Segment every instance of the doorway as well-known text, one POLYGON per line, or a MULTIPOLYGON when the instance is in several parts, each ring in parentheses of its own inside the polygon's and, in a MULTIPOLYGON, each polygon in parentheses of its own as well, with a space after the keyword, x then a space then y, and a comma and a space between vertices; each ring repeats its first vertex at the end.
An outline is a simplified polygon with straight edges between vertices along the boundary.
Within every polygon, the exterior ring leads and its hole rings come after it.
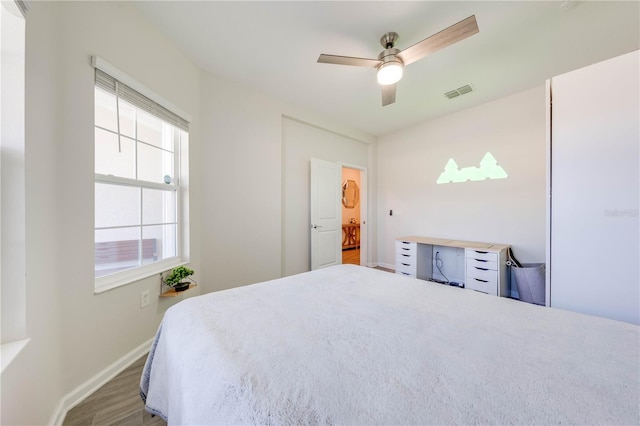
POLYGON ((342 174, 342 263, 361 265, 361 255, 360 251, 361 245, 361 199, 360 188, 362 188, 361 172, 360 170, 347 167, 342 167, 342 174))

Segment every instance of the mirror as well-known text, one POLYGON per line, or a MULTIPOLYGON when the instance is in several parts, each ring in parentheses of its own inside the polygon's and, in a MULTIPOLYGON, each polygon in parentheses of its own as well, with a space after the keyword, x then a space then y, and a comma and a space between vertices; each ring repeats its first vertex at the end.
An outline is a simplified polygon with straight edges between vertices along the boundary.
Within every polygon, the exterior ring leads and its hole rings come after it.
POLYGON ((359 200, 359 188, 354 180, 346 180, 342 185, 342 202, 345 208, 354 208, 358 204, 359 200))

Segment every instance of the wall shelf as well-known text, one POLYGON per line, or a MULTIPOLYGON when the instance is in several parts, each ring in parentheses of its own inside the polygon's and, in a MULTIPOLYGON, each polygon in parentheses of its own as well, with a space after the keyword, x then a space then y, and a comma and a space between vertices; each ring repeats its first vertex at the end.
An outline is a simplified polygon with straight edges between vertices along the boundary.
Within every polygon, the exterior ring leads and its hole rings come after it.
POLYGON ((171 288, 171 289, 160 294, 160 297, 175 297, 187 291, 188 291, 197 286, 197 284, 193 283, 191 283, 188 289, 178 292, 174 290, 176 289, 171 288))

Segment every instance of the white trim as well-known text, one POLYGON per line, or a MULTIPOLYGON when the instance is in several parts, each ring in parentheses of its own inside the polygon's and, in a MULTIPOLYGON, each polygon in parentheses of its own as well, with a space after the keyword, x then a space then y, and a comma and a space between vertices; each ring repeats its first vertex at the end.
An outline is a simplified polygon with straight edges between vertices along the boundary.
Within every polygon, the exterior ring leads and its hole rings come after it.
POLYGON ((545 85, 545 112, 546 116, 545 129, 546 165, 546 169, 545 176, 546 180, 545 195, 546 200, 545 221, 545 259, 546 263, 545 274, 545 306, 551 307, 551 270, 552 266, 551 251, 551 216, 552 194, 551 156, 552 150, 552 79, 547 79, 545 85))
POLYGON ((92 56, 92 66, 100 70, 133 89, 190 123, 193 121, 191 115, 182 110, 155 92, 143 85, 103 59, 97 56, 92 56))
POLYGON ((153 341, 153 337, 140 345, 88 380, 63 397, 57 409, 50 420, 49 424, 57 426, 62 425, 68 411, 75 407, 88 397, 147 353, 149 352, 153 341))
POLYGON ((12 342, 5 343, 0 346, 0 352, 1 368, 0 372, 3 372, 8 365, 16 358, 20 352, 24 349, 31 339, 27 338, 28 339, 24 339, 12 342))
POLYGON ((395 264, 390 264, 378 262, 377 266, 382 267, 388 269, 394 270, 395 272, 395 264))
POLYGON ((99 183, 114 184, 139 188, 163 190, 164 191, 178 191, 180 187, 172 184, 159 183, 116 176, 112 175, 107 175, 95 173, 95 181, 99 183))
POLYGON ((105 292, 155 275, 158 275, 175 267, 188 264, 189 260, 174 257, 149 264, 135 267, 128 271, 123 271, 101 277, 95 278, 95 283, 94 294, 100 294, 105 292))

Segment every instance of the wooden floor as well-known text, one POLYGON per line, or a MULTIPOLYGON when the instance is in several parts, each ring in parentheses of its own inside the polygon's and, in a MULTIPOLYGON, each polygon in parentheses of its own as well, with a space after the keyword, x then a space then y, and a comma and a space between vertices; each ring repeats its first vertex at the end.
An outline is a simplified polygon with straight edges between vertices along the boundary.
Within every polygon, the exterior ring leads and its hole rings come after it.
POLYGON ((139 385, 143 367, 146 359, 145 355, 86 399, 67 413, 63 425, 104 426, 140 426, 145 425, 166 426, 166 422, 158 417, 153 417, 144 410, 144 405, 139 394, 139 385))
POLYGON ((350 249, 346 250, 342 250, 342 263, 345 264, 353 264, 360 265, 360 249, 350 249))
MULTIPOLYGON (((353 264, 360 265, 360 249, 351 249, 347 250, 342 250, 342 264, 353 264)), ((396 272, 392 269, 385 268, 378 266, 374 268, 388 272, 396 272)))

